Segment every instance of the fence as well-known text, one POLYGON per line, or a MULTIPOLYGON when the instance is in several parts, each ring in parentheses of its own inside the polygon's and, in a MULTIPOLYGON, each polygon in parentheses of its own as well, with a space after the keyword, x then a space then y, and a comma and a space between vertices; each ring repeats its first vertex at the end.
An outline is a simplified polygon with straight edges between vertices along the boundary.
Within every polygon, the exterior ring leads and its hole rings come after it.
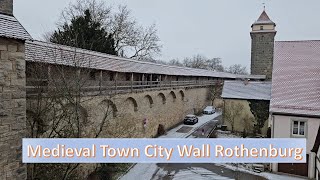
MULTIPOLYGON (((132 92, 145 89, 159 89, 163 88, 184 87, 191 87, 204 86, 215 85, 216 81, 215 80, 201 81, 197 80, 193 81, 101 81, 87 80, 82 82, 78 82, 78 88, 81 89, 81 92, 111 92, 115 93, 120 92, 132 92)), ((69 86, 71 82, 77 84, 73 81, 67 82, 51 82, 46 79, 27 79, 27 85, 26 87, 27 95, 37 94, 38 92, 44 93, 50 90, 58 89, 65 86, 69 86)))

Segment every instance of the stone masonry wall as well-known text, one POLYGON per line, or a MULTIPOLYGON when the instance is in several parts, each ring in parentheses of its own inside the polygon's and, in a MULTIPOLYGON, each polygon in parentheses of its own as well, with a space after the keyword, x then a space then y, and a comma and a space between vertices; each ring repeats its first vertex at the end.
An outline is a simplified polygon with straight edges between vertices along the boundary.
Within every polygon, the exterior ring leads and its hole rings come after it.
POLYGON ((251 33, 252 42, 251 53, 251 74, 256 75, 266 75, 268 79, 272 79, 273 56, 274 50, 274 38, 276 33, 274 32, 270 32, 272 33, 251 33))
MULTIPOLYGON (((84 97, 81 110, 81 121, 85 123, 83 137, 95 137, 95 133, 98 132, 102 121, 107 113, 107 119, 103 127, 103 131, 98 138, 147 138, 156 136, 159 125, 160 124, 164 125, 165 129, 167 130, 183 122, 185 115, 201 111, 206 105, 210 105, 208 98, 209 92, 209 88, 205 87, 200 88, 184 88, 156 90, 141 90, 141 92, 120 94, 113 96, 93 96, 84 97), (108 106, 110 103, 114 105, 112 107, 108 106), (146 118, 146 126, 143 125, 146 118)), ((37 104, 37 100, 28 97, 27 102, 27 121, 32 121, 32 114, 34 114, 35 104, 37 104)), ((80 175, 85 179, 94 169, 94 164, 88 165, 83 163, 76 173, 80 175)), ((46 138, 46 131, 42 136, 46 138)), ((49 124, 45 119, 44 124, 49 124)))
POLYGON ((0 13, 11 15, 12 15, 13 11, 13 0, 0 0, 0 13))
POLYGON ((24 43, 20 41, 6 39, 4 38, 0 38, 0 179, 3 180, 26 179, 26 166, 22 164, 22 158, 21 154, 22 148, 22 138, 25 137, 26 119, 25 77, 25 64, 24 43))
MULTIPOLYGON (((152 137, 156 136, 159 124, 165 125, 166 130, 182 122, 185 115, 196 113, 202 110, 207 105, 211 105, 208 96, 209 92, 209 88, 203 87, 201 88, 184 89, 186 88, 159 90, 143 90, 137 93, 133 93, 119 94, 111 97, 109 96, 105 96, 85 97, 81 105, 86 116, 86 133, 89 138, 96 131, 99 124, 107 113, 107 124, 106 122, 101 138, 109 137, 128 137, 126 138, 133 137, 139 138, 144 137, 152 137), (146 118, 147 124, 146 128, 143 127, 143 123, 146 118), (110 103, 114 104, 114 107, 108 106, 110 103)), ((27 101, 27 117, 31 119, 35 109, 36 99, 28 98, 27 101)), ((46 125, 49 122, 45 122, 46 125)))

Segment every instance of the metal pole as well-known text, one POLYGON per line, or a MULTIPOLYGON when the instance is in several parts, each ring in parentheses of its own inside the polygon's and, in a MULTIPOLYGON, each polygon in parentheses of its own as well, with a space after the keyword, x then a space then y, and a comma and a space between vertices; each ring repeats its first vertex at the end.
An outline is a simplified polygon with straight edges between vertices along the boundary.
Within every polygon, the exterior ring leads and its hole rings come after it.
POLYGON ((115 93, 117 93, 117 84, 118 72, 116 72, 115 75, 115 93))
POLYGON ((131 74, 131 92, 133 92, 133 76, 134 76, 132 72, 131 74))

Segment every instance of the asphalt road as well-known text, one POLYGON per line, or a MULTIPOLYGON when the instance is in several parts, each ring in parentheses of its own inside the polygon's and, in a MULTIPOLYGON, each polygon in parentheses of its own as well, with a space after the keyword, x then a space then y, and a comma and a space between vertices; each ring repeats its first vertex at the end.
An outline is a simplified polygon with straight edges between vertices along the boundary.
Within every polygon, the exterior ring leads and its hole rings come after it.
POLYGON ((247 173, 245 173, 238 171, 231 170, 214 164, 206 164, 203 163, 199 164, 156 164, 159 168, 160 172, 159 171, 154 174, 152 178, 154 180, 173 180, 171 179, 180 180, 180 179, 187 180, 199 180, 220 179, 218 180, 225 179, 250 180, 265 180, 265 178, 247 173))
MULTIPOLYGON (((251 174, 229 169, 219 165, 213 164, 196 163, 194 164, 175 164, 167 163, 165 164, 137 164, 125 175, 120 179, 125 180, 131 180, 135 179, 148 180, 201 180, 212 180, 216 179, 223 180, 231 179, 244 180, 264 180, 265 178, 251 174)), ((203 138, 207 137, 213 128, 219 123, 219 119, 221 119, 221 115, 219 113, 212 115, 206 115, 199 117, 199 123, 192 125, 181 125, 171 130, 164 136, 159 138, 203 138)))
MULTIPOLYGON (((191 164, 168 164, 157 164, 159 170, 153 174, 152 180, 173 180, 171 179, 180 180, 178 179, 185 180, 191 180, 196 179, 194 180, 217 179, 222 180, 226 179, 249 180, 265 180, 265 178, 247 173, 239 172, 241 171, 236 171, 214 164, 199 163, 195 164, 189 163, 191 164)), ((221 119, 221 115, 206 123, 201 126, 192 133, 188 138, 205 138, 209 136, 213 129, 219 124, 219 120, 221 119)))

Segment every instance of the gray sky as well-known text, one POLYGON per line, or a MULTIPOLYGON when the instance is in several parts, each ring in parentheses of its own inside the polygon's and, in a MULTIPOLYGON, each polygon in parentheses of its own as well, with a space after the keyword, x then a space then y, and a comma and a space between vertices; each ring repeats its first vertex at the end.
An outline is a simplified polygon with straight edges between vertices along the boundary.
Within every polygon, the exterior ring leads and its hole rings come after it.
MULTIPOLYGON (((169 60, 175 58, 182 59, 199 53, 209 57, 218 57, 222 58, 223 65, 240 64, 250 67, 250 57, 251 41, 249 32, 251 24, 257 19, 263 10, 262 3, 266 1, 266 9, 269 16, 277 25, 277 31, 276 40, 295 40, 320 39, 320 25, 319 21, 320 13, 320 0, 203 0, 106 0, 110 5, 125 4, 132 10, 132 14, 140 24, 147 25, 156 24, 161 43, 163 45, 162 54, 158 59, 169 60)), ((31 35, 36 39, 40 39, 44 33, 55 29, 55 23, 60 16, 61 10, 69 4, 72 0, 14 0, 14 14, 31 35)))

